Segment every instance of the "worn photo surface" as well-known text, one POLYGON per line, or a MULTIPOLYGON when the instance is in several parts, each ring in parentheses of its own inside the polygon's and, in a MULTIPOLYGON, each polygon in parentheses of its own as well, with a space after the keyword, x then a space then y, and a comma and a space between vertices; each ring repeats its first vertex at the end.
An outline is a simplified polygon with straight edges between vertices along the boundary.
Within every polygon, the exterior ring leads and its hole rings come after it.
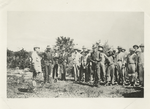
POLYGON ((7 98, 144 98, 144 12, 118 12, 96 11, 76 12, 34 11, 8 11, 7 14, 7 74, 6 72, 7 80, 7 98))

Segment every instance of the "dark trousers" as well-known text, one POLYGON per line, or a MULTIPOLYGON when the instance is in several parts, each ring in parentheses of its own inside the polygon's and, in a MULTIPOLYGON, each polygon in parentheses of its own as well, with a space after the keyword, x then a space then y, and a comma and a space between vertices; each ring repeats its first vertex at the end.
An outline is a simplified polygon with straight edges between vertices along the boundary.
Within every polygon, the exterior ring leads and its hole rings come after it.
POLYGON ((64 64, 60 64, 61 74, 61 80, 66 80, 66 63, 62 63, 64 64))
POLYGON ((94 82, 97 83, 100 81, 100 76, 101 78, 100 73, 100 63, 99 62, 97 63, 92 63, 92 67, 94 72, 94 82))
POLYGON ((58 64, 55 64, 53 70, 53 77, 52 75, 53 79, 57 79, 58 77, 58 64))
POLYGON ((43 74, 44 78, 44 83, 49 82, 49 75, 51 75, 53 69, 52 68, 52 64, 50 63, 49 65, 45 65, 44 70, 44 76, 43 74))
POLYGON ((80 80, 82 80, 86 82, 90 81, 89 80, 89 74, 88 67, 84 68, 81 64, 80 73, 80 80))

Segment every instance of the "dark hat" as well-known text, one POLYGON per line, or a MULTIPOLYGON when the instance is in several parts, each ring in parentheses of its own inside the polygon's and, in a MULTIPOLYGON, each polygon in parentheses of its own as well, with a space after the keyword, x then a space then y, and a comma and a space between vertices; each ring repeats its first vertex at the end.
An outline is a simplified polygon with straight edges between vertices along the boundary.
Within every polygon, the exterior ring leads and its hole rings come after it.
POLYGON ((133 45, 133 48, 137 47, 138 48, 140 47, 137 45, 133 45))
POLYGON ((144 47, 144 44, 140 44, 142 45, 139 45, 139 47, 144 47))
POLYGON ((122 49, 121 45, 120 47, 119 45, 117 49, 122 49))
POLYGON ((98 47, 95 45, 92 46, 93 49, 98 47))
POLYGON ((100 48, 103 48, 103 46, 101 45, 97 46, 100 48))
POLYGON ((47 48, 51 48, 50 45, 47 45, 46 49, 47 48))

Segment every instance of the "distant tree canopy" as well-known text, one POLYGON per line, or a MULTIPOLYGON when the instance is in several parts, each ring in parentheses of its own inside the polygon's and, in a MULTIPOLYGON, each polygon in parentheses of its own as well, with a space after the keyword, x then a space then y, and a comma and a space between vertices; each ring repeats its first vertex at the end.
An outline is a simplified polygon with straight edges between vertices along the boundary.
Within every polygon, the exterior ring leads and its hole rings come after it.
MULTIPOLYGON (((8 49, 7 50, 7 66, 13 68, 17 67, 22 68, 28 67, 29 69, 31 62, 30 62, 31 60, 31 52, 25 51, 27 50, 22 49, 18 51, 15 51, 15 52, 8 49)), ((68 37, 61 36, 57 38, 56 41, 55 47, 59 48, 58 49, 58 52, 61 53, 63 48, 64 50, 65 48, 65 50, 68 54, 69 57, 71 56, 71 54, 75 45, 74 40, 69 37, 68 37)), ((103 50, 106 55, 107 53, 107 51, 111 48, 108 43, 108 41, 107 41, 103 44, 101 44, 101 40, 99 40, 99 41, 95 43, 98 47, 98 45, 102 45, 103 46, 103 50)), ((72 66, 72 63, 71 65, 72 61, 71 58, 70 58, 69 59, 69 65, 72 66)), ((41 52, 38 54, 42 57, 43 52, 41 52)))
POLYGON ((71 53, 71 51, 72 51, 75 44, 74 45, 74 40, 69 37, 68 37, 61 36, 57 38, 56 41, 56 48, 57 46, 60 52, 62 52, 60 51, 64 48, 66 52, 71 53))

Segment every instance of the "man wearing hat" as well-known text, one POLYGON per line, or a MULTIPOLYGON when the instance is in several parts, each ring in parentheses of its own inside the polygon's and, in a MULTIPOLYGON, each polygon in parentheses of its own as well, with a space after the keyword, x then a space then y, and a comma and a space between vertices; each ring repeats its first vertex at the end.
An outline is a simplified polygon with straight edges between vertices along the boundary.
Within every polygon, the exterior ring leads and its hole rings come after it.
POLYGON ((127 66, 129 79, 130 85, 133 85, 131 86, 135 85, 136 73, 135 75, 136 72, 137 67, 136 69, 137 66, 137 57, 135 53, 134 54, 135 50, 132 48, 129 49, 130 52, 127 57, 127 66))
POLYGON ((141 51, 138 55, 137 60, 138 66, 139 78, 141 87, 142 86, 144 86, 144 44, 142 44, 138 47, 140 47, 141 51))
POLYGON ((106 83, 106 72, 105 63, 106 59, 108 59, 107 55, 103 53, 103 46, 100 45, 98 49, 100 53, 100 60, 101 58, 100 65, 100 73, 102 82, 101 80, 101 82, 106 83))
POLYGON ((32 59, 33 71, 34 69, 33 74, 33 79, 36 79, 37 75, 38 74, 42 72, 41 65, 41 57, 39 55, 40 47, 36 46, 35 45, 34 50, 32 53, 31 58, 32 56, 32 59))
POLYGON ((53 72, 52 76, 54 80, 54 82, 57 82, 58 78, 58 71, 59 65, 58 61, 59 57, 58 47, 54 47, 53 59, 54 61, 53 72))
MULTIPOLYGON (((41 57, 39 55, 40 47, 36 46, 33 48, 34 50, 31 55, 32 61, 33 74, 33 78, 32 83, 33 86, 36 86, 36 83, 37 75, 40 75, 38 74, 42 72, 41 63, 41 57)), ((35 87, 34 91, 36 88, 37 87, 35 87)))
POLYGON ((53 63, 53 58, 51 48, 49 44, 46 48, 46 50, 43 55, 44 65, 44 83, 49 83, 50 82, 49 77, 52 73, 53 71, 52 65, 53 63))
POLYGON ((100 53, 97 49, 97 47, 98 46, 94 45, 92 47, 93 49, 93 53, 92 51, 91 55, 92 69, 94 73, 94 84, 96 87, 100 87, 100 59, 101 61, 100 57, 100 53))
POLYGON ((74 52, 72 54, 73 63, 74 75, 74 79, 76 83, 80 78, 79 76, 80 72, 80 68, 81 62, 80 64, 81 56, 78 52, 78 48, 74 48, 74 52))
POLYGON ((62 48, 62 51, 59 56, 59 61, 58 62, 60 66, 61 76, 61 80, 66 80, 66 68, 68 61, 68 55, 66 51, 65 52, 65 48, 62 48))
POLYGON ((133 45, 133 47, 135 51, 136 52, 139 47, 138 45, 133 45))
POLYGON ((125 66, 124 53, 122 51, 122 47, 118 46, 118 52, 116 58, 117 63, 116 64, 116 69, 117 69, 115 73, 117 74, 115 74, 116 76, 116 80, 119 85, 120 83, 123 84, 125 83, 124 68, 125 66))
POLYGON ((106 77, 106 79, 107 83, 105 84, 106 86, 109 85, 114 85, 115 76, 114 72, 115 74, 115 68, 113 56, 113 52, 114 51, 110 50, 108 52, 108 57, 107 61, 108 59, 107 64, 106 77))

